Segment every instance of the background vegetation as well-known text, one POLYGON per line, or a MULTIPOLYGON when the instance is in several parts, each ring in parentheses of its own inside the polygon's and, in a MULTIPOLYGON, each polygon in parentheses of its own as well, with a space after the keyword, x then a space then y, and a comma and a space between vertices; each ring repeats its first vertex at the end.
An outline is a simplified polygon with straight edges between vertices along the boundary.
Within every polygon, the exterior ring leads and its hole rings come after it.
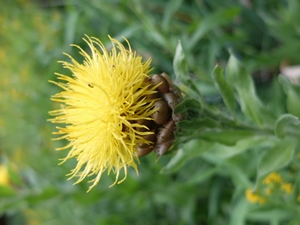
POLYGON ((0 152, 0 213, 4 224, 52 225, 65 224, 146 224, 202 224, 238 225, 249 224, 300 224, 299 174, 299 123, 300 109, 299 104, 300 88, 297 79, 286 78, 290 70, 300 63, 300 5, 298 0, 240 0, 213 1, 189 0, 152 1, 140 0, 80 0, 44 0, 34 2, 27 0, 2 0, 0 10, 0 152), (67 152, 55 152, 55 148, 64 144, 51 141, 54 126, 48 122, 48 111, 60 107, 49 98, 59 90, 47 81, 55 79, 54 72, 67 73, 56 61, 68 59, 61 53, 78 54, 69 45, 74 43, 86 48, 82 38, 86 34, 97 37, 105 43, 109 42, 107 35, 120 39, 123 35, 129 40, 133 49, 146 58, 153 57, 154 73, 168 72, 183 91, 185 101, 175 110, 186 113, 186 119, 178 124, 177 141, 172 151, 159 159, 153 154, 141 159, 138 177, 132 170, 126 181, 108 189, 114 178, 107 176, 90 192, 86 193, 88 185, 85 181, 75 186, 64 177, 73 166, 71 161, 58 167, 58 158, 63 158, 67 152), (270 179, 271 172, 277 179, 270 179))

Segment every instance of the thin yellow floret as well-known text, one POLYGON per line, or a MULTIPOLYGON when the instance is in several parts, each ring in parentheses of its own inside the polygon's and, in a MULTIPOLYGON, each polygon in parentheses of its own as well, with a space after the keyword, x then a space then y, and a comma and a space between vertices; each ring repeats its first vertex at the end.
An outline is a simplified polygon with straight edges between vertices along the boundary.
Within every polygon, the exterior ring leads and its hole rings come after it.
POLYGON ((70 149, 68 155, 64 158, 62 162, 72 158, 76 158, 78 162, 76 167, 70 172, 70 178, 77 176, 79 177, 76 183, 80 182, 87 176, 95 175, 95 178, 91 179, 92 184, 89 190, 97 184, 105 171, 116 173, 116 178, 113 184, 122 182, 126 178, 128 167, 133 167, 137 173, 137 165, 138 159, 136 153, 136 145, 139 143, 149 143, 141 136, 152 133, 148 131, 142 133, 138 128, 143 126, 136 122, 141 119, 151 120, 151 116, 154 112, 153 105, 154 100, 150 100, 145 96, 155 93, 155 88, 150 86, 145 80, 151 70, 150 65, 150 59, 143 63, 142 58, 132 51, 128 42, 129 48, 128 50, 116 39, 110 38, 113 46, 110 52, 106 50, 104 45, 98 39, 86 37, 85 41, 88 45, 90 49, 90 55, 78 46, 74 46, 80 50, 80 54, 84 57, 84 63, 79 63, 69 55, 71 62, 62 62, 63 66, 72 72, 72 76, 67 76, 59 73, 57 78, 63 82, 51 82, 62 88, 62 92, 58 93, 52 97, 53 101, 62 103, 61 109, 55 110, 49 113, 56 118, 50 120, 54 123, 62 125, 57 127, 58 131, 53 133, 61 136, 56 139, 65 139, 69 142, 67 146, 57 149, 62 150, 70 149), (120 170, 123 170, 125 175, 123 179, 119 180, 120 170))

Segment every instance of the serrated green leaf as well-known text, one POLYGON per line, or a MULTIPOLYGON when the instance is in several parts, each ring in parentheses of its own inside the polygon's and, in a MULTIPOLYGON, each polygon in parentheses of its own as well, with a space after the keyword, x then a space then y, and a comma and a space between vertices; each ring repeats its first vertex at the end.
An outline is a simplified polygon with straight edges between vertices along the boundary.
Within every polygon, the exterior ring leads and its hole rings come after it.
POLYGON ((235 115, 235 101, 233 92, 231 88, 227 82, 224 76, 223 70, 221 67, 217 66, 216 66, 213 71, 212 77, 215 83, 215 85, 219 91, 221 95, 226 106, 232 114, 233 115, 235 115))
POLYGON ((280 116, 276 122, 275 127, 275 133, 278 138, 283 138, 286 136, 286 132, 289 127, 291 128, 296 127, 298 128, 299 134, 300 136, 300 122, 299 118, 289 114, 285 114, 281 116, 280 116))
POLYGON ((271 172, 279 169, 287 165, 291 160, 293 156, 295 147, 295 143, 290 141, 282 140, 264 153, 259 162, 257 170, 257 182, 259 182, 261 178, 271 172))
POLYGON ((212 143, 197 139, 194 139, 185 144, 177 151, 176 155, 172 157, 168 164, 160 171, 163 173, 169 173, 174 172, 181 168, 189 159, 199 156, 204 152, 208 150, 212 145, 212 143))
POLYGON ((180 113, 182 113, 188 110, 192 109, 199 110, 201 109, 201 105, 199 101, 195 99, 191 98, 189 98, 184 100, 175 107, 174 112, 175 114, 180 113))
POLYGON ((246 70, 240 63, 232 53, 227 64, 226 73, 227 77, 230 84, 237 92, 237 98, 241 106, 243 113, 249 117, 255 123, 260 126, 269 125, 273 125, 275 120, 274 116, 268 111, 264 108, 260 100, 257 96, 253 81, 251 77, 246 70))

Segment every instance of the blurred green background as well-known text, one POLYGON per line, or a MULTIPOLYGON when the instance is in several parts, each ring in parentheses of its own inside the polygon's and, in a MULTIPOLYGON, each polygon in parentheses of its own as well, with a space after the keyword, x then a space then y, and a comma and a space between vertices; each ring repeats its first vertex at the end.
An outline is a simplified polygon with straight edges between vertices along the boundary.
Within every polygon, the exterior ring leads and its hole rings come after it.
MULTIPOLYGON (((74 180, 68 181, 65 176, 73 167, 75 162, 68 162, 58 167, 59 159, 65 156, 67 152, 56 152, 55 148, 65 143, 51 141, 55 126, 48 122, 48 112, 60 106, 50 101, 50 96, 60 90, 54 85, 50 84, 47 80, 55 80, 55 72, 70 74, 56 61, 67 60, 62 51, 77 56, 77 50, 69 46, 75 44, 87 48, 82 39, 85 34, 98 38, 109 47, 108 35, 122 41, 122 36, 127 37, 133 49, 146 58, 152 57, 154 72, 166 72, 174 76, 173 61, 178 41, 182 44, 189 72, 194 79, 206 100, 211 104, 219 107, 220 99, 211 78, 212 71, 216 64, 225 66, 229 56, 229 49, 239 57, 253 77, 259 93, 266 107, 271 109, 277 116, 285 112, 283 91, 274 80, 283 65, 297 65, 300 61, 300 9, 298 0, 212 0, 171 0, 167 1, 155 0, 64 0, 1 0, 0 7, 0 173, 0 208, 1 224, 55 225, 112 224, 142 224, 146 225, 161 224, 203 225, 212 224, 234 224, 232 217, 238 213, 236 205, 237 198, 245 200, 241 190, 237 193, 235 183, 231 178, 239 171, 223 172, 216 172, 212 163, 200 157, 193 159, 173 173, 160 173, 161 169, 170 161, 172 154, 163 157, 157 161, 154 154, 141 158, 138 177, 132 169, 127 179, 122 184, 107 188, 114 181, 114 177, 104 176, 99 184, 90 192, 86 194, 89 184, 85 181, 73 186, 74 180)), ((248 220, 247 224, 271 224, 265 221, 248 220)), ((245 161, 248 156, 244 155, 233 160, 245 161)), ((294 115, 300 116, 300 109, 294 109, 294 115)), ((253 173, 245 175, 251 177, 253 173)))

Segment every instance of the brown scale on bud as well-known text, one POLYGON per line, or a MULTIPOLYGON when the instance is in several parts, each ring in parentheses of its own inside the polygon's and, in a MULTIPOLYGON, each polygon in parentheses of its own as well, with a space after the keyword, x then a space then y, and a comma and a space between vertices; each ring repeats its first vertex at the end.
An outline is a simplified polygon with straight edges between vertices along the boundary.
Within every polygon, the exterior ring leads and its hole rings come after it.
POLYGON ((176 91, 172 81, 170 77, 164 72, 159 75, 161 76, 168 82, 169 86, 169 92, 175 92, 176 91))
POLYGON ((145 97, 148 99, 159 99, 160 97, 160 95, 157 91, 156 93, 150 94, 145 97))
POLYGON ((154 86, 158 85, 160 85, 156 88, 158 92, 162 94, 167 93, 168 93, 169 89, 169 85, 167 80, 163 77, 160 75, 156 74, 152 76, 151 81, 151 82, 154 86))
POLYGON ((154 133, 152 134, 143 135, 142 137, 146 140, 151 142, 150 144, 142 143, 139 144, 139 147, 143 148, 148 147, 154 143, 156 142, 156 137, 155 130, 150 130, 154 133))
POLYGON ((149 142, 149 144, 141 143, 137 145, 137 155, 140 157, 148 154, 153 151, 160 156, 166 153, 172 145, 174 140, 174 132, 176 128, 176 123, 184 118, 182 114, 174 114, 174 109, 180 102, 182 98, 179 91, 176 86, 174 86, 170 78, 165 72, 161 74, 156 74, 151 77, 145 78, 145 82, 149 85, 150 88, 156 86, 156 91, 158 92, 146 96, 146 98, 151 99, 157 99, 153 104, 154 109, 157 109, 157 111, 151 115, 153 120, 138 120, 137 123, 144 126, 136 129, 143 132, 152 130, 153 134, 145 135, 142 137, 149 142))
POLYGON ((164 154, 168 151, 171 146, 173 142, 173 138, 168 141, 160 144, 156 144, 155 149, 154 149, 157 154, 158 155, 160 156, 164 154))
POLYGON ((159 144, 169 141, 174 136, 173 133, 175 125, 175 123, 173 119, 171 118, 168 122, 158 129, 157 138, 157 139, 156 143, 159 144))
POLYGON ((163 97, 167 103, 168 105, 171 109, 172 110, 174 110, 175 106, 179 103, 179 101, 177 97, 174 93, 167 93, 163 95, 163 97))
POLYGON ((167 122, 168 121, 171 114, 171 111, 169 107, 165 101, 161 100, 156 100, 153 105, 156 110, 157 108, 157 111, 151 115, 155 123, 159 125, 167 122))
POLYGON ((144 156, 150 153, 154 148, 153 144, 152 146, 147 147, 143 148, 141 147, 137 147, 137 154, 139 157, 144 156))
POLYGON ((141 120, 137 120, 137 122, 138 124, 143 126, 144 127, 139 127, 135 128, 139 131, 143 131, 142 132, 148 131, 154 127, 154 122, 151 120, 139 119, 141 120))

